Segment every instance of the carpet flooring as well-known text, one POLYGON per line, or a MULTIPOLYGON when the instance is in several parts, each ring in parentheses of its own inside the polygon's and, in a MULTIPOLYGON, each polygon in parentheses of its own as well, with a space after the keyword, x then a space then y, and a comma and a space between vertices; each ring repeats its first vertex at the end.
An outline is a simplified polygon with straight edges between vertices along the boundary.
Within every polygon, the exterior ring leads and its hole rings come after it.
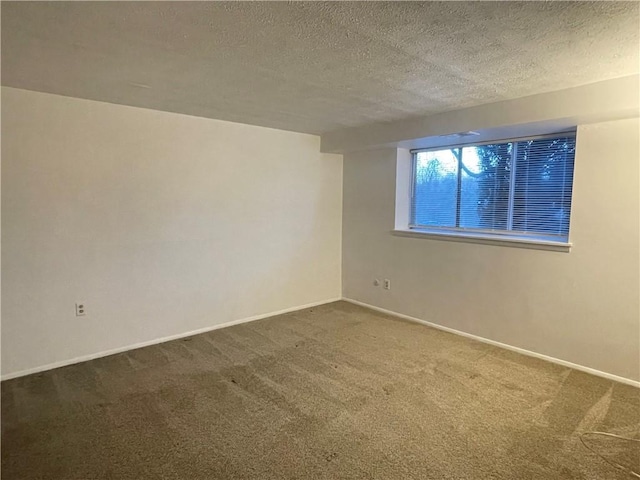
MULTIPOLYGON (((124 479, 566 479, 625 479, 634 478, 610 465, 580 442, 579 433, 596 430, 640 438, 640 390, 349 304, 338 302, 2 382, 2 479, 124 479)), ((584 442, 607 458, 640 472, 640 444, 609 437, 588 436, 584 442)))

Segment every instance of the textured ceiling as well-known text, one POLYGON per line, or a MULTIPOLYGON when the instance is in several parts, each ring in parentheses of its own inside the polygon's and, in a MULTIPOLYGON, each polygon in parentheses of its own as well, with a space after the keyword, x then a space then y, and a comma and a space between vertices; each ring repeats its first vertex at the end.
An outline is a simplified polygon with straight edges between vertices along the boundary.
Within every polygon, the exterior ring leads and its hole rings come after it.
POLYGON ((337 129, 428 114, 566 88, 639 72, 639 4, 635 2, 243 2, 2 2, 2 84, 26 89, 310 133, 322 133, 337 129))

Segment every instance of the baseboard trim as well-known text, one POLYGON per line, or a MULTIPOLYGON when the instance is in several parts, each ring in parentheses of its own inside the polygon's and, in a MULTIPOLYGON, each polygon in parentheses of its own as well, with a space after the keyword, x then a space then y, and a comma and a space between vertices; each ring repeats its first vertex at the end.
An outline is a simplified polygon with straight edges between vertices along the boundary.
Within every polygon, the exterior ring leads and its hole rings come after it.
POLYGON ((334 298, 289 308, 223 323, 203 328, 168 336, 104 351, 44 365, 7 374, 0 377, 0 381, 8 380, 32 374, 46 371, 70 365, 87 361, 141 348, 187 337, 240 324, 247 323, 270 317, 293 312, 338 301, 342 300, 341 296, 334 298))
POLYGON ((637 381, 598 370, 556 358, 499 342, 475 335, 440 325, 414 317, 368 304, 363 302, 344 297, 341 300, 366 308, 427 326, 478 341, 487 344, 495 346, 519 353, 527 356, 540 359, 597 376, 621 383, 640 388, 640 381, 637 381))

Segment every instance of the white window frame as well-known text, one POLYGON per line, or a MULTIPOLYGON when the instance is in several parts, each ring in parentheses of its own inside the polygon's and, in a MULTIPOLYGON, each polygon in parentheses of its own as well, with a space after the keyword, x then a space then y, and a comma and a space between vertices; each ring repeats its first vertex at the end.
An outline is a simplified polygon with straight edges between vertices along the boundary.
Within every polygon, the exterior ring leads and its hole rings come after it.
MULTIPOLYGON (((569 238, 556 240, 544 235, 524 234, 507 230, 502 231, 458 228, 454 227, 430 227, 418 226, 411 223, 413 216, 413 191, 415 184, 415 168, 416 154, 420 152, 441 150, 500 143, 519 142, 548 138, 556 138, 564 136, 576 136, 576 130, 572 130, 549 134, 478 142, 462 143, 414 150, 398 149, 396 180, 396 218, 395 227, 392 233, 397 236, 482 244, 526 248, 564 252, 569 252, 573 245, 569 238)), ((511 205, 515 196, 511 191, 509 201, 511 205)), ((510 187, 514 188, 513 180, 510 187)), ((512 176, 516 173, 513 169, 512 176)))

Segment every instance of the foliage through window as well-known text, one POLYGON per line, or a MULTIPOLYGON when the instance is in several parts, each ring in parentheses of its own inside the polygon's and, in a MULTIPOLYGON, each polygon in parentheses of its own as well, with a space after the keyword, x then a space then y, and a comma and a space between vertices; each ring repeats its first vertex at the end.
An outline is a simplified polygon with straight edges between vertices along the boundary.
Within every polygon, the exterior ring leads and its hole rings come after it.
POLYGON ((482 144, 414 152, 414 157, 411 228, 457 232, 490 233, 568 242, 575 149, 575 133, 498 143, 482 144))

